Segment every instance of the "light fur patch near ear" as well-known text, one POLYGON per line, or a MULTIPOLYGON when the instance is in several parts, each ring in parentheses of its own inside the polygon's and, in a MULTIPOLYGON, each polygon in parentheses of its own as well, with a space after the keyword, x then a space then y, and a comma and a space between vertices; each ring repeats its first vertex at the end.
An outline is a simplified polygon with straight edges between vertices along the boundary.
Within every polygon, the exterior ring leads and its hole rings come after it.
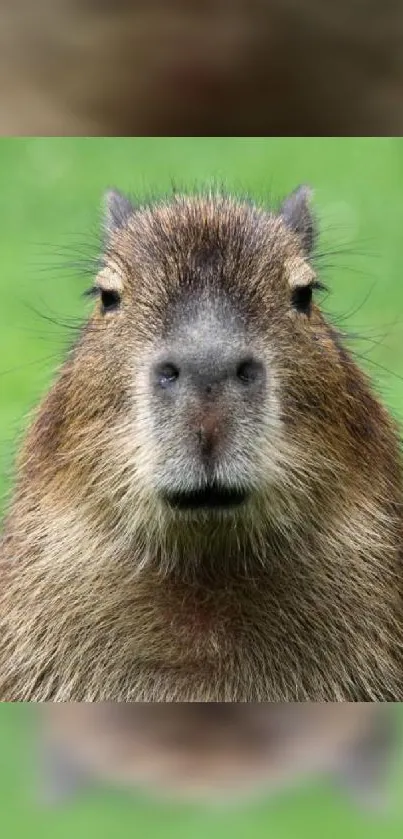
POLYGON ((107 266, 98 273, 95 282, 95 284, 100 288, 107 291, 115 291, 119 293, 123 292, 123 278, 121 272, 115 269, 111 266, 107 266))
POLYGON ((285 261, 285 269, 286 275, 290 288, 300 288, 312 284, 316 276, 311 266, 307 263, 305 259, 301 257, 293 257, 285 261))

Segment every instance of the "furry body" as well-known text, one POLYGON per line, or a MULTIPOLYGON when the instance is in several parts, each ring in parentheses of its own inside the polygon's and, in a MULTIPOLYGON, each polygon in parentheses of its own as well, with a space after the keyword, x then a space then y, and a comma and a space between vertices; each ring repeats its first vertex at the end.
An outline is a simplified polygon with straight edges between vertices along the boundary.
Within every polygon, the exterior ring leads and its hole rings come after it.
POLYGON ((33 420, 19 456, 16 485, 1 544, 0 629, 0 698, 10 701, 402 701, 402 489, 398 430, 314 301, 306 311, 295 305, 295 290, 311 284, 314 227, 304 192, 298 191, 276 213, 222 195, 175 197, 170 201, 134 209, 123 197, 110 194, 104 264, 97 280, 101 295, 119 295, 119 309, 104 312, 100 301, 33 420), (248 489, 248 501, 230 509, 177 511, 164 501, 166 493, 197 491, 212 484, 248 489), (198 369, 215 378, 209 361, 243 355, 246 349, 260 363, 261 379, 244 383, 234 377, 216 382, 206 398, 198 369), (193 349, 200 360, 184 382, 162 389, 153 377, 162 352, 189 365, 193 349), (209 450, 202 449, 200 428, 209 428, 209 450))

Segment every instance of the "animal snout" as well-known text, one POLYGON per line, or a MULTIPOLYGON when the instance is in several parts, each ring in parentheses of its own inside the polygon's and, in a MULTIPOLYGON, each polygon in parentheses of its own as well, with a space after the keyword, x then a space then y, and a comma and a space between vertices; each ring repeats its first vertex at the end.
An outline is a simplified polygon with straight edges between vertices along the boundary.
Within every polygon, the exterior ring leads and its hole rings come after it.
POLYGON ((242 426, 242 420, 253 415, 260 405, 266 374, 264 363, 256 356, 217 344, 207 348, 204 342, 203 346, 181 352, 177 349, 160 360, 154 368, 154 382, 160 405, 160 416, 173 427, 189 431, 200 453, 204 456, 218 455, 236 427, 242 426))
POLYGON ((243 390, 255 387, 263 382, 265 372, 263 363, 258 359, 252 356, 225 356, 221 357, 214 353, 203 358, 168 358, 161 361, 156 367, 155 373, 157 385, 165 390, 169 389, 178 393, 186 388, 195 392, 200 396, 213 396, 221 388, 229 384, 243 390))
POLYGON ((218 443, 220 438, 220 433, 223 429, 224 423, 224 418, 221 411, 219 411, 213 408, 209 408, 204 411, 200 418, 197 429, 197 436, 203 454, 208 455, 212 454, 218 443))

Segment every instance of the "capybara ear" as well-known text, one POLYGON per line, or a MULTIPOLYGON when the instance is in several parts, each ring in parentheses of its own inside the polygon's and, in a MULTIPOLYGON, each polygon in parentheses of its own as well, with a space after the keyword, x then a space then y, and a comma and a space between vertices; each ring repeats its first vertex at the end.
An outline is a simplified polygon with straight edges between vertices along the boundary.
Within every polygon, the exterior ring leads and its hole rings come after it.
POLYGON ((311 255, 316 239, 316 221, 312 213, 310 205, 313 191, 308 185, 301 185, 296 188, 283 202, 280 208, 280 214, 288 227, 296 233, 300 238, 303 249, 307 255, 311 255))
POLYGON ((128 198, 116 189, 110 188, 104 193, 104 228, 106 240, 116 231, 126 226, 128 220, 134 211, 134 206, 128 198))

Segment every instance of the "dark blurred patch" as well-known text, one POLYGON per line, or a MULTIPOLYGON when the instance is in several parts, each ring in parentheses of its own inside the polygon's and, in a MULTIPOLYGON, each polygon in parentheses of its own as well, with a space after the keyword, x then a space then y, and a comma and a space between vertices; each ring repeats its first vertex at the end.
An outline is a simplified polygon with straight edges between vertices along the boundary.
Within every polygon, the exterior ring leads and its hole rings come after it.
POLYGON ((45 703, 41 708, 39 788, 42 802, 53 805, 65 801, 95 782, 103 784, 147 791, 156 797, 205 803, 239 801, 256 797, 265 797, 316 776, 327 776, 341 784, 357 803, 373 809, 383 805, 388 792, 388 781, 399 739, 394 706, 365 703, 258 704, 180 703, 132 703, 45 703))
POLYGON ((14 0, 0 0, 0 134, 185 135, 289 135, 398 134, 403 132, 403 17, 401 0, 270 0, 127 0, 14 0))

